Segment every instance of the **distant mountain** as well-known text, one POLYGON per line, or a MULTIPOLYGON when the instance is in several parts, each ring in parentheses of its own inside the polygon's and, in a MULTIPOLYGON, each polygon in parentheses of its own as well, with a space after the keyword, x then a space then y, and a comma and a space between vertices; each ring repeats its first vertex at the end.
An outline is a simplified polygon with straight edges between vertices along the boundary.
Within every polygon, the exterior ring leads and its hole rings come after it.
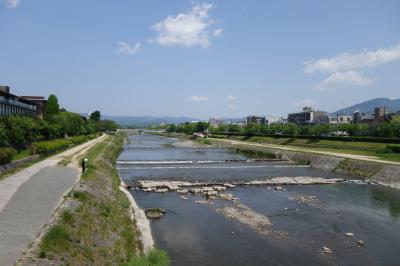
POLYGON ((163 117, 149 116, 110 116, 104 115, 106 116, 102 116, 102 119, 107 119, 115 121, 118 124, 122 126, 139 127, 137 128, 144 127, 145 127, 153 125, 160 125, 161 123, 170 124, 182 123, 186 122, 197 121, 201 121, 201 119, 189 117, 171 117, 167 116, 163 117))
POLYGON ((337 111, 331 114, 351 114, 356 111, 358 110, 365 113, 369 113, 371 114, 373 113, 375 108, 378 107, 385 107, 387 112, 393 112, 400 111, 400 99, 390 100, 392 99, 384 98, 377 98, 367 101, 348 107, 337 111))

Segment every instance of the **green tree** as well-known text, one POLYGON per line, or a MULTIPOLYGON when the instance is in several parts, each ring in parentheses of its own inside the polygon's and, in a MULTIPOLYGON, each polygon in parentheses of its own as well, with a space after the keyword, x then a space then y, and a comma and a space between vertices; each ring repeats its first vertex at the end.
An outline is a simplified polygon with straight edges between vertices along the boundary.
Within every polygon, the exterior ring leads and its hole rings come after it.
POLYGON ((90 114, 90 120, 95 121, 93 122, 97 122, 100 121, 101 117, 101 115, 100 111, 97 110, 93 112, 90 114))
POLYGON ((96 123, 96 130, 100 132, 115 132, 118 128, 118 126, 114 121, 110 120, 101 120, 96 123))
POLYGON ((0 147, 8 145, 8 138, 6 129, 3 123, 1 121, 0 124, 0 147))
POLYGON ((57 97, 53 94, 51 94, 48 98, 45 108, 45 119, 48 120, 52 118, 54 116, 59 114, 60 113, 60 109, 57 97))

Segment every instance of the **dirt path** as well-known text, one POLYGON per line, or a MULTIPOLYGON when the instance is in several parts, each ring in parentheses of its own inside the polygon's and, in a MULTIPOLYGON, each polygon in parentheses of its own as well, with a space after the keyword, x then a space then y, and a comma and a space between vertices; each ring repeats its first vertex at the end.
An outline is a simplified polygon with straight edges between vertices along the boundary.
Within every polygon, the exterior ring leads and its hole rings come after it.
POLYGON ((398 165, 400 166, 400 162, 391 161, 379 159, 378 157, 362 155, 347 154, 343 153, 339 153, 324 151, 319 151, 306 148, 297 147, 291 146, 287 146, 272 144, 265 144, 255 143, 244 141, 231 140, 219 139, 214 139, 219 141, 231 144, 241 145, 245 145, 257 147, 261 147, 270 148, 289 151, 297 152, 301 152, 317 154, 327 155, 344 158, 359 160, 371 162, 381 163, 385 164, 398 165))

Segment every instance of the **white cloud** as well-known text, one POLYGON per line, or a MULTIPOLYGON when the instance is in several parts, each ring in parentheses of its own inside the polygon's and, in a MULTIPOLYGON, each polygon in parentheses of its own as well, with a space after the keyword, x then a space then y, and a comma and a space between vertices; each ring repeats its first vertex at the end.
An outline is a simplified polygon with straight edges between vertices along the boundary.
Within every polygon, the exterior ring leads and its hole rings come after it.
POLYGON ((18 5, 20 1, 21 0, 6 0, 7 6, 9 8, 16 8, 18 5))
MULTIPOLYGON (((169 16, 160 22, 156 23, 153 28, 158 34, 154 41, 160 44, 169 46, 180 45, 188 47, 195 46, 199 46, 203 48, 206 48, 210 46, 210 29, 211 25, 216 24, 214 20, 210 19, 209 12, 214 6, 211 4, 201 3, 195 3, 187 13, 181 13, 175 16, 169 16)), ((219 29, 217 34, 222 34, 222 29, 219 29)))
POLYGON ((228 96, 225 100, 225 102, 232 102, 237 100, 237 98, 236 97, 232 95, 228 95, 228 96))
POLYGON ((316 60, 312 60, 304 62, 304 67, 303 71, 307 74, 311 74, 317 72, 322 72, 330 74, 326 79, 316 86, 316 89, 323 90, 334 89, 344 87, 359 87, 371 85, 373 81, 371 78, 363 76, 359 71, 359 69, 366 68, 370 68, 395 61, 400 60, 400 44, 387 48, 379 49, 375 51, 364 51, 358 54, 344 53, 332 58, 324 58, 316 60))
POLYGON ((119 45, 118 52, 121 54, 127 54, 131 55, 136 54, 139 50, 141 46, 141 44, 140 42, 135 44, 136 45, 131 45, 123 41, 119 41, 121 42, 118 42, 118 47, 119 45))
POLYGON ((353 71, 348 71, 346 72, 336 72, 332 74, 327 78, 319 84, 316 87, 317 90, 325 90, 334 89, 342 87, 361 86, 365 86, 370 85, 373 81, 373 80, 363 76, 363 75, 357 72, 353 71))
POLYGON ((197 102, 203 102, 208 101, 209 98, 205 96, 191 96, 190 100, 197 102))
POLYGON ((232 95, 228 95, 224 100, 224 101, 227 105, 227 108, 230 110, 236 110, 240 108, 240 107, 237 103, 237 97, 236 97, 232 95))
POLYGON ((345 53, 339 55, 333 58, 324 58, 317 60, 313 60, 304 62, 304 72, 308 74, 316 72, 327 72, 329 73, 340 72, 357 69, 365 67, 372 67, 387 63, 398 60, 400 60, 400 44, 389 48, 379 49, 375 51, 365 51, 357 54, 345 53))
POLYGON ((223 30, 224 29, 221 28, 217 29, 213 31, 213 35, 214 37, 218 37, 222 36, 223 32, 223 30))

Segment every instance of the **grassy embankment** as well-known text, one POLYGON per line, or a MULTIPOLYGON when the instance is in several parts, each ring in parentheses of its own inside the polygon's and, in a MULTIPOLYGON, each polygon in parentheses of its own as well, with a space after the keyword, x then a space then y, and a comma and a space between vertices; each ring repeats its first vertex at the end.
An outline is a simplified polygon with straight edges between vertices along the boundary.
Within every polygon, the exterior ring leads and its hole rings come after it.
POLYGON ((237 136, 215 135, 214 137, 234 140, 245 141, 263 144, 283 145, 289 147, 300 147, 305 150, 314 151, 321 151, 338 153, 371 156, 377 157, 384 160, 395 161, 400 161, 400 154, 391 152, 386 148, 390 143, 359 142, 340 141, 328 140, 315 140, 307 139, 285 138, 263 137, 255 136, 253 137, 237 136))
POLYGON ((135 224, 129 217, 130 204, 124 193, 119 190, 120 180, 115 165, 118 156, 122 149, 123 143, 123 134, 108 137, 94 146, 84 155, 89 161, 88 169, 82 177, 80 183, 69 195, 67 199, 72 203, 67 206, 73 206, 64 210, 58 222, 44 236, 37 252, 38 260, 55 264, 80 265, 169 265, 168 256, 162 251, 153 249, 147 256, 142 254, 142 250, 135 224))

